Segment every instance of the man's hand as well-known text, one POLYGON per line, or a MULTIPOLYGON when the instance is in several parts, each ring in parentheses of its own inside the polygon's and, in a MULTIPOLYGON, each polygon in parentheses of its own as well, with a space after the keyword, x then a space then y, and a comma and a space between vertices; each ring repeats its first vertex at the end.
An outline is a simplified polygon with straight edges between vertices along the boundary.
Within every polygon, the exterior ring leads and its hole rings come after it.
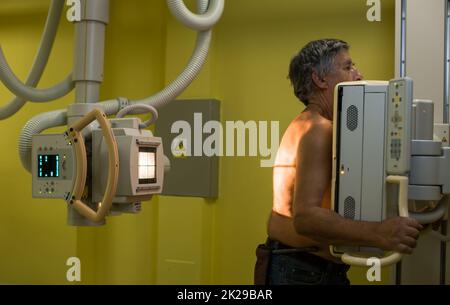
POLYGON ((423 230, 423 226, 413 219, 404 217, 395 217, 383 221, 378 228, 376 233, 379 237, 379 248, 390 251, 394 251, 407 254, 411 254, 414 248, 416 247, 418 238, 421 230, 423 230))

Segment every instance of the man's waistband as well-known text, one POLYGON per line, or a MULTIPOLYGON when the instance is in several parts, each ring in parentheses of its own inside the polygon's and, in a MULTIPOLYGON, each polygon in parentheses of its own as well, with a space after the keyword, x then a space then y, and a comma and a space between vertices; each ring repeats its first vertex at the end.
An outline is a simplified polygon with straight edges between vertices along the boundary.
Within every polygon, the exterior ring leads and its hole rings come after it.
POLYGON ((266 246, 270 249, 271 249, 273 253, 280 254, 302 253, 309 252, 317 252, 319 249, 316 247, 294 247, 286 245, 276 240, 271 239, 267 238, 266 242, 266 246))
POLYGON ((313 254, 310 252, 316 252, 320 249, 316 247, 294 247, 286 245, 278 241, 268 238, 266 242, 266 246, 271 250, 272 254, 287 255, 294 257, 302 261, 316 266, 325 271, 327 270, 329 271, 333 270, 347 272, 350 266, 345 264, 339 264, 328 260, 313 254))

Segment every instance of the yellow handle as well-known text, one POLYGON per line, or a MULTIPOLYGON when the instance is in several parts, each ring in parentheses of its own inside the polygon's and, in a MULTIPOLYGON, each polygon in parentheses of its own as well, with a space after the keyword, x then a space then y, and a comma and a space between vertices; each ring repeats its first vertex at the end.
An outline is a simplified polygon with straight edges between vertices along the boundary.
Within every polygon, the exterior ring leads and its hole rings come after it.
POLYGON ((74 189, 73 187, 72 197, 69 202, 81 215, 94 222, 98 222, 103 221, 110 209, 116 192, 119 172, 119 161, 117 144, 109 122, 106 117, 105 113, 98 109, 94 109, 70 127, 67 134, 75 149, 76 167, 74 189), (96 119, 100 124, 105 141, 108 147, 109 166, 107 185, 103 198, 96 212, 83 202, 81 200, 86 181, 87 167, 87 163, 86 150, 83 137, 81 131, 96 119))
MULTIPOLYGON (((400 176, 389 176, 385 179, 387 183, 398 184, 399 186, 398 198, 399 210, 399 216, 404 217, 409 217, 408 210, 408 177, 400 176)), ((355 266, 360 266, 364 267, 368 266, 368 258, 358 257, 348 253, 344 253, 341 258, 344 263, 355 266)), ((396 252, 391 254, 380 259, 380 266, 385 266, 389 265, 394 264, 401 260, 403 254, 396 252)))

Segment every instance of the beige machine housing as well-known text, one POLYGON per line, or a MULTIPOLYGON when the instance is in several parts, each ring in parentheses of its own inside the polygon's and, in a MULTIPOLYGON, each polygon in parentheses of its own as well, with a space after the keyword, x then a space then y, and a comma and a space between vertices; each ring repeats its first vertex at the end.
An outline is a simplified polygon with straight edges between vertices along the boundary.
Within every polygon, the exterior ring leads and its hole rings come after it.
MULTIPOLYGON (((116 195, 113 201, 115 206, 123 204, 131 204, 151 199, 152 195, 161 193, 164 179, 164 159, 163 148, 161 138, 153 136, 152 131, 139 129, 140 120, 136 118, 126 118, 124 119, 115 119, 111 120, 113 130, 119 150, 120 172, 116 195), (143 182, 144 179, 139 179, 139 155, 143 150, 154 152, 154 178, 143 182)), ((107 148, 104 142, 100 129, 94 129, 92 135, 92 197, 94 201, 100 200, 105 189, 107 177, 107 148)))

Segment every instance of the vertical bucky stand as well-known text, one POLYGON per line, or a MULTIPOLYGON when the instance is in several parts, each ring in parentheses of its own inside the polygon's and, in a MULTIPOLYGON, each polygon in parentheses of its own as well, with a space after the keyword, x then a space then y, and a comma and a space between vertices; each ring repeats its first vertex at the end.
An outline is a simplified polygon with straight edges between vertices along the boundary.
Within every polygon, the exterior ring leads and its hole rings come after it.
MULTIPOLYGON (((407 78, 392 80, 388 82, 358 82, 338 84, 335 93, 335 110, 333 138, 333 159, 332 208, 343 217, 359 221, 373 221, 380 222, 391 216, 408 217, 408 175, 410 167, 410 122, 412 102, 412 80, 407 78), (394 184, 398 185, 397 199, 391 200, 386 199, 388 186, 394 184)), ((397 263, 403 257, 399 252, 387 253, 379 249, 361 245, 352 247, 344 246, 330 246, 331 254, 337 257, 341 257, 342 261, 353 266, 368 266, 370 257, 376 256, 381 266, 385 266, 397 263)))
MULTIPOLYGON (((412 217, 416 219, 423 224, 432 223, 442 219, 441 231, 443 235, 436 234, 429 228, 431 233, 441 240, 440 248, 440 284, 445 284, 446 252, 446 238, 445 238, 448 204, 448 194, 450 194, 450 147, 443 147, 442 141, 434 139, 433 121, 434 117, 434 110, 432 101, 424 100, 414 100, 413 119, 415 123, 413 127, 413 132, 411 166, 409 194, 410 198, 418 208, 434 208, 429 213, 430 217, 424 217, 419 213, 412 213, 412 217)), ((448 129, 448 125, 445 124, 440 126, 448 129)))

